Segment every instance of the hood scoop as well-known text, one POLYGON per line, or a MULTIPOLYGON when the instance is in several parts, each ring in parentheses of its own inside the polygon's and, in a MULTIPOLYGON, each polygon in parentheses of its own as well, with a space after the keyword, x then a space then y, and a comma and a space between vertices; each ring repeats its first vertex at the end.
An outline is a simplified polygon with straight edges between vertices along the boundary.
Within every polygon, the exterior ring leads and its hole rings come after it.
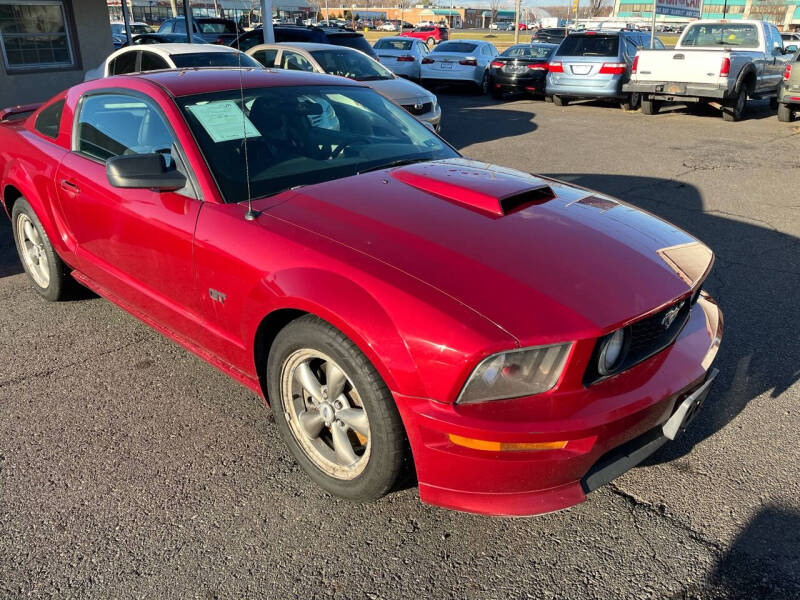
POLYGON ((407 185, 493 218, 499 218, 524 209, 530 206, 544 203, 556 197, 551 187, 543 180, 521 172, 460 159, 455 160, 428 162, 395 169, 390 173, 393 178, 407 185))

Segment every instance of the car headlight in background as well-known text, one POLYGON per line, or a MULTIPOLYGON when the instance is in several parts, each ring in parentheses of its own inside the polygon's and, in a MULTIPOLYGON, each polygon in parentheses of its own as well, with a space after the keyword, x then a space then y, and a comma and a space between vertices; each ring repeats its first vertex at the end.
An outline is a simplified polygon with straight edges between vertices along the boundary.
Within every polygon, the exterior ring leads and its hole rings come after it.
POLYGON ((458 403, 470 403, 513 398, 542 393, 554 387, 558 381, 566 363, 572 343, 557 344, 519 349, 499 353, 488 357, 479 363, 468 379, 457 400, 458 403))
POLYGON ((616 368, 620 365, 624 357, 624 353, 626 349, 626 335, 624 329, 618 329, 605 337, 601 343, 597 367, 600 374, 605 376, 614 372, 616 368))

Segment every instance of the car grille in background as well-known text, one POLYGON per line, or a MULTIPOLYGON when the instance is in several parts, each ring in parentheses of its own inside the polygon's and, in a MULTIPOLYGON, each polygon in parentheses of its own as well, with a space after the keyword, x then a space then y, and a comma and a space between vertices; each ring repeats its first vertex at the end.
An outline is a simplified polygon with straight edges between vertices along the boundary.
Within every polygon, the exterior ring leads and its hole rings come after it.
POLYGON ((427 102, 429 103, 417 104, 402 105, 402 109, 403 108, 413 115, 420 115, 428 113, 432 110, 432 102, 427 102))
MULTIPOLYGON (((675 341, 688 320, 693 302, 697 297, 696 293, 691 299, 688 297, 674 303, 655 314, 635 322, 628 326, 628 346, 624 357, 621 363, 611 375, 624 371, 662 351, 675 341), (668 313, 677 308, 677 313, 672 316, 673 320, 669 324, 668 313)), ((598 340, 584 376, 584 384, 588 386, 604 378, 598 371, 598 361, 604 336, 598 340)))

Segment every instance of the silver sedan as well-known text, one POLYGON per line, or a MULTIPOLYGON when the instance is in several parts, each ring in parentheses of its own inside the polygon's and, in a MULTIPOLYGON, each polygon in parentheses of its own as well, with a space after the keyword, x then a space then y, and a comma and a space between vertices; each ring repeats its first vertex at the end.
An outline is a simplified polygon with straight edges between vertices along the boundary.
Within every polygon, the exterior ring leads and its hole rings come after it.
POLYGON ((430 53, 427 44, 423 41, 415 38, 403 37, 384 37, 376 41, 373 47, 381 63, 397 75, 418 81, 421 75, 421 61, 430 53))
POLYGON ((266 67, 322 73, 346 77, 364 83, 403 108, 434 130, 438 132, 440 128, 441 112, 436 96, 420 86, 403 78, 399 78, 381 64, 359 50, 335 45, 312 43, 280 43, 278 44, 260 44, 248 50, 247 54, 266 67))
POLYGON ((443 42, 433 48, 428 56, 422 59, 421 77, 424 84, 431 85, 439 83, 471 83, 479 87, 483 93, 487 93, 489 84, 489 66, 491 62, 499 53, 497 49, 492 43, 479 40, 464 40, 460 39, 443 42))

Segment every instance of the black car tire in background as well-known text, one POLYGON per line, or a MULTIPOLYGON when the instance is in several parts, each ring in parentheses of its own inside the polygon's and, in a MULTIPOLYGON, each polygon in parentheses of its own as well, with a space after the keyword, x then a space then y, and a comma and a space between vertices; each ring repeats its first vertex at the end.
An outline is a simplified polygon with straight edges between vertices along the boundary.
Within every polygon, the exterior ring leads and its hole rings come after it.
POLYGON ((789 104, 779 103, 777 112, 778 120, 782 122, 792 122, 794 118, 795 112, 789 104))
POLYGON ((660 102, 652 99, 648 96, 646 96, 641 98, 641 106, 643 114, 648 115, 653 115, 658 114, 661 104, 660 102))
POLYGON ((558 95, 552 95, 552 102, 557 106, 567 106, 569 102, 567 99, 562 96, 558 95))
POLYGON ((621 106, 622 110, 627 111, 634 111, 638 109, 641 102, 641 98, 639 93, 634 92, 630 94, 621 102, 621 106))

